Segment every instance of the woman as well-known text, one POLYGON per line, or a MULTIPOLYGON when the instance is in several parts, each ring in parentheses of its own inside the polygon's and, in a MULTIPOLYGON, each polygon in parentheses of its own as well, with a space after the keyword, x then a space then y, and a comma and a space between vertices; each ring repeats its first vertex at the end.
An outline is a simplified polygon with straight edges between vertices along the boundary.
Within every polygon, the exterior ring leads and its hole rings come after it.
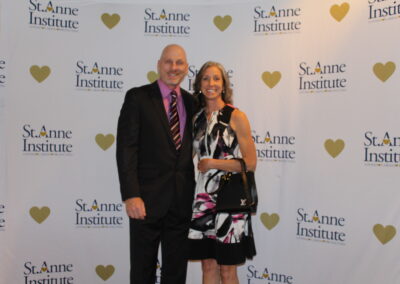
POLYGON ((229 79, 225 70, 221 64, 209 61, 202 66, 194 82, 194 91, 198 97, 200 109, 193 119, 194 143, 194 150, 199 159, 198 166, 199 175, 197 181, 189 239, 191 245, 190 260, 202 260, 203 284, 214 284, 218 283, 229 284, 239 283, 237 275, 237 265, 245 262, 246 258, 251 258, 256 254, 251 226, 250 214, 246 212, 232 213, 215 213, 215 206, 216 195, 207 194, 217 189, 220 176, 226 172, 240 172, 241 168, 239 161, 232 159, 238 157, 242 157, 247 165, 248 170, 254 171, 256 166, 256 152, 248 120, 244 113, 230 105, 232 94, 229 79), (218 170, 223 171, 209 181, 206 193, 205 186, 210 177, 218 170), (228 118, 221 121, 221 117, 228 118), (228 125, 222 121, 229 121, 228 125))

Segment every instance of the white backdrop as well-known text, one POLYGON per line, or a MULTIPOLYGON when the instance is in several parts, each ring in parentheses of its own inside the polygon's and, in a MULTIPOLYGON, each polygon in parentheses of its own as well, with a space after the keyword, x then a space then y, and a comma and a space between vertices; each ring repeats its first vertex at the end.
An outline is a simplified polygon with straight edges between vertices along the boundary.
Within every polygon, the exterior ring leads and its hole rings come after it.
MULTIPOLYGON (((42 284, 57 283, 129 283, 128 223, 120 199, 115 160, 115 139, 117 120, 125 93, 129 88, 148 83, 156 78, 156 63, 162 48, 169 43, 180 43, 187 51, 191 71, 182 86, 190 91, 196 73, 206 60, 222 62, 230 74, 234 92, 234 104, 248 114, 259 158, 256 175, 260 199, 259 210, 253 219, 258 255, 239 268, 241 283, 333 284, 340 283, 400 283, 399 250, 399 202, 400 130, 398 126, 400 46, 400 4, 393 1, 356 0, 338 1, 288 0, 272 1, 177 1, 173 3, 164 1, 100 1, 0 0, 0 251, 0 283, 42 284)), ((189 264, 188 283, 201 283, 200 263, 189 264)))

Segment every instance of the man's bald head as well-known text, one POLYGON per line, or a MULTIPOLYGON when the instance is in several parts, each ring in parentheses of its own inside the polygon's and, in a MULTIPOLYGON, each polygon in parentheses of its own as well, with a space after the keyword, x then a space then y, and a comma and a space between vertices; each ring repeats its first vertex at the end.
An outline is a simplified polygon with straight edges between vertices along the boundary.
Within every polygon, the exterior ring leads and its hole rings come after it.
POLYGON ((169 88, 173 89, 179 85, 182 82, 188 71, 188 65, 186 57, 186 53, 184 49, 180 45, 174 44, 170 44, 164 48, 158 61, 158 72, 160 76, 160 80, 166 84, 169 88))
POLYGON ((181 53, 184 57, 185 61, 187 61, 186 57, 186 53, 183 47, 177 44, 170 44, 166 46, 165 46, 160 56, 160 60, 165 56, 172 52, 181 53))

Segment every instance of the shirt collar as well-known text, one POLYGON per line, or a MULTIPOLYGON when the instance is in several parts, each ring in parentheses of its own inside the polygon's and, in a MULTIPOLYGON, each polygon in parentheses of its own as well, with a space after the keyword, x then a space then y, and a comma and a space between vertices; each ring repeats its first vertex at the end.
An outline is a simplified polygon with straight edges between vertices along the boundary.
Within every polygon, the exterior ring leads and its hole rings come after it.
POLYGON ((179 84, 176 88, 172 89, 169 88, 164 82, 159 79, 158 78, 157 82, 161 92, 163 98, 169 98, 170 94, 174 89, 176 93, 177 93, 178 98, 181 94, 180 88, 179 84))

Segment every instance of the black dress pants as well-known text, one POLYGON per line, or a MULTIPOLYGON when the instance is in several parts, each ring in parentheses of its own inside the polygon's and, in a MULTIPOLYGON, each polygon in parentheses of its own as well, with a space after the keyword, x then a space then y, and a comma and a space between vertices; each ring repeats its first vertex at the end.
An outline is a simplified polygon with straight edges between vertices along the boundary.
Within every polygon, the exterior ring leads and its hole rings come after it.
POLYGON ((161 284, 184 284, 186 279, 188 248, 188 231, 190 223, 190 216, 183 217, 176 206, 172 206, 164 217, 156 218, 147 218, 143 220, 130 219, 130 253, 131 261, 130 284, 154 284, 156 281, 156 275, 158 251, 159 246, 161 243, 161 284))

